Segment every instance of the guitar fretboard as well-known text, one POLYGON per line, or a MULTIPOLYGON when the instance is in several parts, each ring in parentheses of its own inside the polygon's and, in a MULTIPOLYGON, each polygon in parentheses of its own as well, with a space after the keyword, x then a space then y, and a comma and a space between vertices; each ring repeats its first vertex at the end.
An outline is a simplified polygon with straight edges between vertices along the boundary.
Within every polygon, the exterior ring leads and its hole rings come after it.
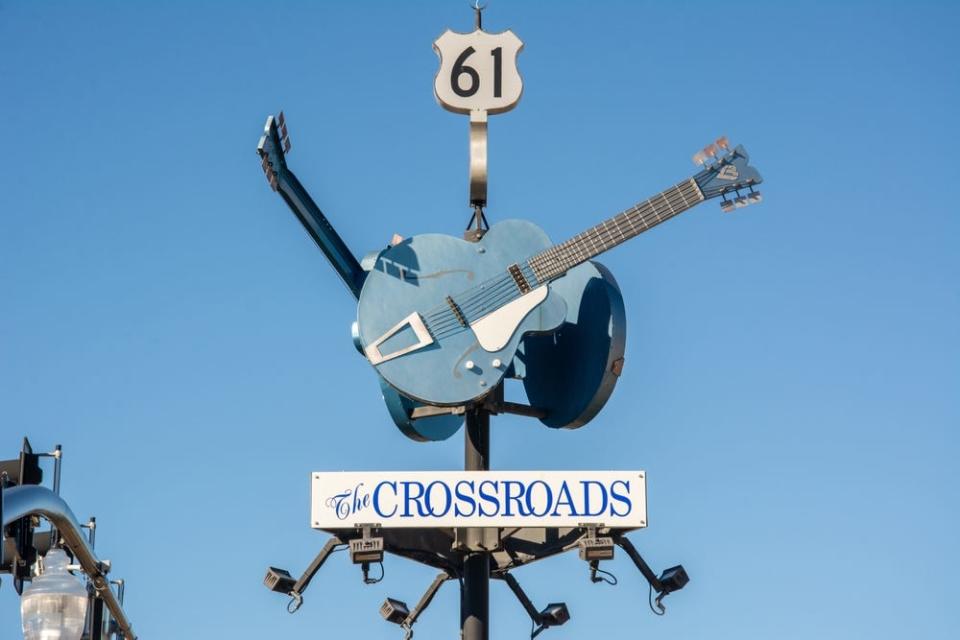
POLYGON ((560 244, 554 246, 530 258, 528 264, 541 284, 559 277, 572 268, 620 244, 702 202, 704 198, 695 180, 691 178, 680 183, 643 202, 638 203, 632 207, 560 244))

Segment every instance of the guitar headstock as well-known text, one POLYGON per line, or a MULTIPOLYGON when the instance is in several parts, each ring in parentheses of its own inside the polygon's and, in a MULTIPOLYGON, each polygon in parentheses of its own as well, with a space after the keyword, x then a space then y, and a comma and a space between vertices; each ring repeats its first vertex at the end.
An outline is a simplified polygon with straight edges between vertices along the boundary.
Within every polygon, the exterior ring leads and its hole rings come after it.
POLYGON ((714 143, 709 145, 693 156, 694 162, 705 169, 693 177, 706 199, 721 197, 721 208, 726 212, 762 201, 762 195, 754 188, 762 182, 762 177, 749 163, 749 156, 743 146, 739 145, 731 149, 727 137, 721 137, 714 143))
POLYGON ((263 170, 272 189, 277 192, 280 177, 287 171, 285 156, 291 149, 291 145, 282 110, 276 118, 272 115, 267 118, 263 135, 260 139, 257 150, 260 156, 263 170))

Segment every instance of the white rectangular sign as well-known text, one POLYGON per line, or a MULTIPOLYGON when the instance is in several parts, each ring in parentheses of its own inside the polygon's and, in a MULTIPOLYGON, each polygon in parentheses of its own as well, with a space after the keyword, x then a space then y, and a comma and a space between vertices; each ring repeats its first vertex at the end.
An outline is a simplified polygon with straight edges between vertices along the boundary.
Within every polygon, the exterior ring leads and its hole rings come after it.
POLYGON ((362 524, 380 525, 385 528, 462 527, 576 527, 583 523, 600 524, 608 527, 641 528, 647 526, 645 475, 643 471, 585 471, 567 472, 501 471, 479 472, 454 471, 450 472, 320 472, 312 474, 312 527, 320 529, 343 529, 362 524))

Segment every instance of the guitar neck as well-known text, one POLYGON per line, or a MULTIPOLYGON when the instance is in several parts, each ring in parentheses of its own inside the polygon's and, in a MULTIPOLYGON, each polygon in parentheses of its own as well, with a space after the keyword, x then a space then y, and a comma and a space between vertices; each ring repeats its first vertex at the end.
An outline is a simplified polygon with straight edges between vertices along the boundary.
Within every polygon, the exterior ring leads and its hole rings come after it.
POLYGON ((560 244, 554 246, 532 257, 528 262, 539 282, 543 283, 560 277, 574 267, 593 258, 618 245, 695 206, 705 199, 695 180, 691 178, 676 185, 645 201, 641 202, 597 225, 560 244))
POLYGON ((295 175, 289 169, 285 169, 277 178, 277 191, 327 258, 353 295, 358 299, 366 275, 358 261, 295 175))

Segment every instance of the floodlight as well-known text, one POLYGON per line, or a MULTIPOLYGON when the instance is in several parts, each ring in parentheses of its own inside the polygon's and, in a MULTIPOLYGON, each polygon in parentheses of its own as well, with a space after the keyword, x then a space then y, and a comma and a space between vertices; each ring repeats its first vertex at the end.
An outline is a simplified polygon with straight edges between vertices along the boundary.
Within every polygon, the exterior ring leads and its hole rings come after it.
POLYGON ((266 575, 264 579, 264 585, 272 591, 287 594, 294 590, 293 589, 296 582, 292 576, 286 570, 273 567, 268 567, 266 575))
POLYGON ((758 203, 762 201, 762 196, 761 192, 757 191, 753 191, 747 195, 747 199, 750 204, 758 203))
POLYGON ((540 619, 540 623, 544 628, 556 626, 561 626, 570 619, 570 614, 567 605, 562 603, 550 603, 539 613, 540 619))
POLYGON ((364 537, 350 540, 350 553, 351 561, 355 564, 373 563, 382 562, 384 555, 384 541, 382 537, 364 537))
POLYGON ((722 200, 720 204, 721 208, 724 212, 732 212, 735 207, 733 201, 727 200, 722 200))
POLYGON ((662 588, 661 591, 664 595, 680 590, 689 582, 689 577, 682 565, 678 565, 664 570, 659 579, 662 588))
POLYGON ((388 597, 380 607, 380 615, 387 621, 396 624, 402 624, 408 617, 410 613, 409 608, 405 602, 388 597))
POLYGON ((610 537, 585 537, 578 542, 580 560, 590 561, 609 560, 614 558, 614 540, 610 537))

